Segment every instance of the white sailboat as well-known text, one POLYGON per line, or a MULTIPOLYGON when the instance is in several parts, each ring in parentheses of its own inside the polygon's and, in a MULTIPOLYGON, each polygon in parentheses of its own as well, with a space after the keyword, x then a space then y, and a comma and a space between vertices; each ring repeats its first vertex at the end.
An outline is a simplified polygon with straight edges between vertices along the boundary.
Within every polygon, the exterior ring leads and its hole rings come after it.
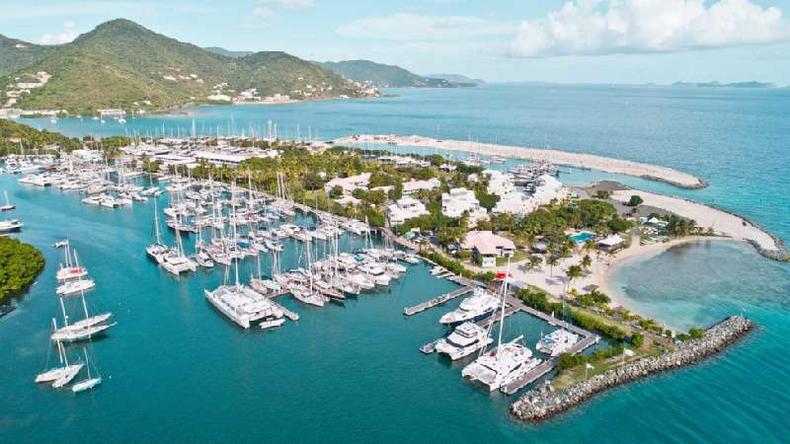
POLYGON ((97 376, 91 376, 91 364, 87 352, 85 348, 83 348, 85 359, 85 366, 87 370, 88 376, 87 378, 79 382, 75 383, 72 387, 72 393, 79 393, 93 388, 97 386, 102 383, 102 379, 97 372, 97 376))
POLYGON ((5 200, 5 204, 1 206, 0 207, 0 212, 10 211, 15 209, 16 207, 15 205, 10 203, 7 191, 4 191, 5 200))
POLYGON ((59 341, 55 341, 60 365, 41 372, 36 376, 34 381, 37 383, 47 383, 56 381, 71 373, 79 372, 83 365, 82 363, 69 364, 67 355, 63 346, 59 341))
POLYGON ((158 208, 157 201, 154 199, 154 218, 153 223, 154 239, 154 243, 147 246, 146 251, 147 256, 158 264, 161 264, 163 260, 163 256, 169 253, 170 249, 162 243, 161 238, 160 226, 158 216, 158 208))

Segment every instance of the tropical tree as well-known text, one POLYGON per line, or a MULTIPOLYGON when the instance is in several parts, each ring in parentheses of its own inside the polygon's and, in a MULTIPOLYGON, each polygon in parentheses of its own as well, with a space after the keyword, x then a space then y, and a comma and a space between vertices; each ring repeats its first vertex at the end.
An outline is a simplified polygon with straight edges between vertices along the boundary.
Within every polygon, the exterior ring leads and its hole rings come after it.
POLYGON ((567 279, 566 284, 566 292, 567 294, 567 289, 574 280, 582 276, 583 273, 581 265, 571 265, 566 271, 566 275, 567 279))

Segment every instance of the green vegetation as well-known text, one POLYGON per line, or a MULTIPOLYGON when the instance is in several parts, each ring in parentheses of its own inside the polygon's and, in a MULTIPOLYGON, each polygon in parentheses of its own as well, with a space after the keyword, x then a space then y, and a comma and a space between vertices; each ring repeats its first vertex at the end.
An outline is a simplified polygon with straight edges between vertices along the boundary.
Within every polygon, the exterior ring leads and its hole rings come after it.
POLYGON ((564 371, 580 365, 589 363, 591 364, 605 360, 615 356, 623 355, 624 345, 620 344, 618 345, 599 349, 589 355, 578 354, 574 355, 567 353, 563 353, 559 355, 557 363, 557 369, 560 373, 564 371))
POLYGON ((73 138, 68 138, 58 133, 50 132, 46 130, 38 130, 26 125, 10 120, 4 119, 0 119, 0 156, 4 156, 11 153, 18 154, 24 149, 26 153, 30 154, 36 152, 45 152, 54 151, 55 146, 62 147, 67 150, 77 149, 82 147, 82 143, 79 139, 73 138))
POLYGON ((0 76, 14 72, 39 60, 48 54, 53 51, 54 47, 48 46, 38 45, 6 37, 0 34, 0 76))
POLYGON ((15 239, 0 237, 0 304, 9 296, 22 291, 29 287, 33 282, 37 275, 43 270, 44 264, 44 259, 42 253, 34 247, 28 244, 23 243, 15 239))
POLYGON ((0 79, 0 86, 13 83, 13 76, 45 70, 53 76, 48 83, 21 98, 20 106, 25 109, 64 109, 70 112, 89 113, 101 108, 146 109, 159 109, 207 100, 215 85, 228 83, 222 91, 231 96, 245 89, 256 88, 260 97, 277 93, 287 94, 296 99, 313 98, 361 95, 358 87, 349 81, 314 64, 282 52, 261 52, 242 57, 228 57, 155 33, 128 20, 119 19, 102 24, 92 31, 80 36, 71 43, 49 49, 43 56, 30 58, 30 64, 9 73, 5 80, 0 79), (315 89, 311 91, 306 86, 311 84, 315 89))
POLYGON ((398 66, 378 63, 367 60, 347 60, 338 62, 324 62, 319 65, 349 79, 359 82, 368 82, 378 87, 438 87, 442 88, 458 86, 444 79, 429 78, 418 75, 398 66))
POLYGON ((635 207, 642 204, 643 203, 643 199, 638 195, 632 195, 626 205, 628 206, 635 207))
POLYGON ((520 289, 515 292, 517 297, 529 306, 545 313, 553 314, 558 317, 565 317, 575 324, 587 330, 593 331, 597 331, 610 338, 617 340, 624 340, 630 338, 630 332, 626 331, 621 327, 605 320, 604 318, 583 310, 560 303, 550 301, 547 293, 541 290, 535 289, 520 289))
POLYGON ((429 250, 421 250, 418 254, 458 275, 484 282, 488 282, 492 280, 497 276, 492 272, 476 273, 472 272, 466 269, 460 261, 448 258, 442 254, 429 250))

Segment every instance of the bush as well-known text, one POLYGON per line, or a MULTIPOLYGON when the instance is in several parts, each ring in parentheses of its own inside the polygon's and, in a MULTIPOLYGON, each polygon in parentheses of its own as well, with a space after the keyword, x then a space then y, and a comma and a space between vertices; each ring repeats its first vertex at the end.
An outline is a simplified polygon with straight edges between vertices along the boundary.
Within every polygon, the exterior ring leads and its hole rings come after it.
POLYGON ((42 253, 31 245, 23 243, 15 239, 0 237, 0 303, 9 295, 22 291, 32 284, 38 274, 43 270, 44 264, 44 259, 42 253))
POLYGON ((626 205, 628 206, 635 207, 642 204, 643 203, 643 199, 638 195, 632 195, 626 205))

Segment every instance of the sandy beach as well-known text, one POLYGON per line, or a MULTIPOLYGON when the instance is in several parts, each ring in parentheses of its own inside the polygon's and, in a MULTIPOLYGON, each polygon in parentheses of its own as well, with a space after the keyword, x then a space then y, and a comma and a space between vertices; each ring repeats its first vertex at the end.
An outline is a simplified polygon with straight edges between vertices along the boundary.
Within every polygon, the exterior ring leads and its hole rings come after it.
POLYGON ((771 235, 742 217, 702 204, 679 198, 633 189, 627 190, 617 190, 612 192, 612 199, 624 202, 628 201, 632 195, 639 195, 643 200, 645 205, 661 208, 686 218, 692 219, 701 227, 705 228, 712 227, 716 234, 739 240, 752 242, 767 252, 781 253, 782 249, 771 235))
POLYGON ((336 144, 342 145, 366 143, 389 144, 431 148, 453 151, 459 151, 537 161, 547 161, 555 164, 581 168, 589 168, 606 172, 633 176, 665 182, 679 187, 692 189, 705 187, 707 183, 693 175, 665 167, 625 160, 609 158, 595 155, 562 151, 551 149, 543 149, 452 140, 440 140, 416 135, 410 136, 380 135, 357 135, 335 139, 336 144))

